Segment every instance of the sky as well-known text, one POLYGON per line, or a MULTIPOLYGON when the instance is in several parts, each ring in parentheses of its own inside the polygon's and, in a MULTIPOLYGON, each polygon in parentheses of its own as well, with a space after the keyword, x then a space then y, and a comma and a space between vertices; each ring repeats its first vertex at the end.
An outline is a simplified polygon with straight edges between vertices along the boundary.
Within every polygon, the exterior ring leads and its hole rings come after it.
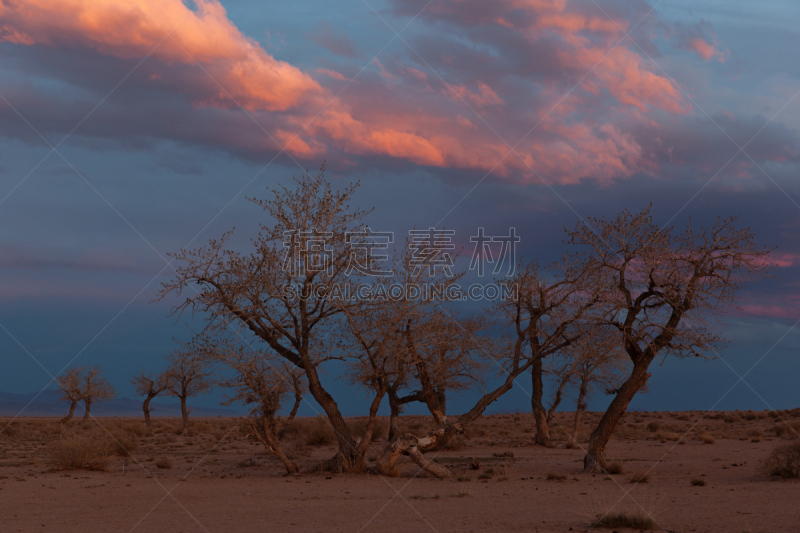
MULTIPOLYGON (((519 255, 545 262, 564 253, 564 231, 586 217, 612 216, 624 209, 638 211, 652 204, 654 223, 682 229, 736 214, 772 252, 773 276, 748 284, 718 329, 729 342, 719 358, 670 361, 653 368, 650 390, 630 404, 635 409, 781 409, 799 406, 798 272, 800 268, 800 188, 797 177, 800 160, 800 65, 793 50, 800 49, 800 6, 797 2, 588 0, 357 0, 266 3, 247 0, 21 0, 0 5, 0 391, 39 392, 66 366, 100 364, 121 396, 133 396, 127 378, 140 370, 159 370, 164 355, 197 326, 199 317, 169 317, 174 298, 154 302, 158 288, 174 274, 168 253, 197 246, 235 227, 240 245, 254 234, 264 214, 247 199, 326 163, 326 175, 337 187, 358 181, 357 204, 374 208, 369 226, 402 235, 412 228, 447 227, 466 245, 481 226, 491 235, 505 235, 512 226, 520 236, 519 255)), ((492 410, 528 411, 530 384, 522 379, 492 410)), ((340 394, 346 415, 364 413, 364 399, 344 393, 344 385, 327 375, 328 384, 340 394)), ((196 400, 197 405, 218 406, 220 391, 196 400)), ((469 405, 470 394, 450 401, 454 412, 469 405)), ((600 396, 589 405, 601 409, 609 398, 600 396)), ((313 401, 300 414, 314 414, 313 401)))

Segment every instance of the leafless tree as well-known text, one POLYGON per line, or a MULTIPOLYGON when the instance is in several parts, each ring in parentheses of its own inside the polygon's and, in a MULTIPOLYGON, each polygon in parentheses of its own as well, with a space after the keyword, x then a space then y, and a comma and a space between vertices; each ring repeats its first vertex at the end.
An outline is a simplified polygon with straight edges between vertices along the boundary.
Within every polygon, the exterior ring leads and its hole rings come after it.
MULTIPOLYGON (((315 178, 304 173, 293 190, 282 187, 271 191, 271 199, 250 199, 266 211, 272 223, 262 225, 260 234, 253 241, 253 250, 246 254, 228 249, 229 233, 197 250, 183 250, 174 256, 180 265, 175 279, 164 285, 161 296, 171 293, 181 294, 190 284, 199 291, 177 307, 176 313, 189 308, 206 312, 210 318, 207 328, 224 328, 234 322, 245 325, 269 349, 304 372, 310 393, 326 413, 339 445, 338 453, 322 467, 334 470, 363 468, 363 456, 359 455, 359 444, 344 420, 335 399, 322 384, 319 375, 321 364, 344 357, 340 351, 323 346, 327 327, 331 332, 342 325, 342 311, 347 304, 345 298, 337 298, 333 291, 346 292, 355 285, 353 251, 368 238, 361 220, 367 212, 349 207, 357 185, 352 185, 341 191, 333 191, 321 172, 315 178)), ((370 267, 368 260, 360 266, 370 267)))
POLYGON ((235 394, 224 401, 222 405, 229 405, 235 402, 240 402, 248 406, 253 406, 241 426, 246 433, 255 437, 284 464, 288 474, 299 472, 296 463, 286 455, 281 445, 276 415, 282 405, 283 401, 290 391, 297 391, 291 376, 286 374, 284 366, 277 356, 255 350, 243 336, 243 332, 241 330, 231 335, 221 335, 213 339, 198 337, 191 344, 194 355, 207 363, 217 363, 232 371, 233 375, 222 373, 216 384, 235 390, 235 394))
POLYGON ((675 235, 672 228, 660 228, 653 224, 648 208, 636 214, 625 211, 612 220, 590 219, 569 232, 569 243, 580 247, 583 259, 602 271, 609 281, 604 300, 608 313, 603 324, 617 332, 618 341, 632 363, 630 374, 616 392, 615 396, 590 438, 584 466, 587 471, 604 469, 606 446, 613 431, 634 395, 648 382, 650 363, 658 356, 712 356, 718 352, 720 339, 705 329, 706 320, 719 318, 725 308, 733 303, 744 282, 765 272, 769 250, 757 247, 749 230, 735 228, 737 217, 722 218, 712 227, 695 232, 690 225, 684 233, 675 235))
POLYGON ((446 403, 447 393, 465 390, 481 382, 487 368, 487 362, 482 359, 483 354, 484 340, 479 334, 487 329, 487 322, 477 317, 458 317, 450 315, 448 311, 443 309, 432 309, 424 316, 406 321, 403 330, 403 338, 408 366, 413 377, 413 382, 419 389, 399 399, 404 403, 414 400, 424 403, 438 425, 446 423, 446 403))
POLYGON ((73 418, 74 412, 78 404, 83 398, 83 375, 86 370, 86 367, 74 367, 66 370, 57 378, 57 382, 61 395, 60 399, 69 402, 70 406, 68 414, 61 420, 61 424, 65 424, 73 418))
POLYGON ((576 339, 577 340, 551 359, 547 372, 556 386, 547 415, 548 423, 551 423, 553 415, 560 404, 565 392, 576 391, 576 407, 570 440, 570 444, 575 447, 578 443, 578 434, 581 416, 587 407, 586 403, 593 393, 598 388, 610 393, 617 389, 627 374, 629 361, 614 335, 606 328, 590 327, 576 339))
POLYGON ((98 366, 94 366, 82 372, 81 387, 81 398, 84 403, 85 411, 82 424, 86 424, 90 417, 91 405, 95 402, 109 400, 115 398, 116 394, 111 384, 102 376, 102 372, 98 366))
POLYGON ((531 376, 531 403, 536 425, 535 444, 551 447, 548 413, 543 404, 544 392, 543 370, 546 359, 560 352, 579 338, 586 323, 591 320, 603 289, 597 271, 583 262, 567 256, 560 262, 553 263, 547 271, 542 272, 536 263, 521 264, 512 283, 518 288, 516 298, 500 303, 499 311, 514 324, 515 350, 520 350, 523 344, 529 345, 530 355, 528 360, 531 376))
POLYGON ((142 407, 147 428, 151 428, 151 419, 150 414, 153 410, 150 406, 150 402, 159 395, 166 392, 171 386, 171 375, 167 372, 163 372, 153 375, 143 370, 141 373, 131 378, 130 381, 134 386, 137 394, 145 397, 142 407))
POLYGON ((165 371, 168 387, 165 392, 167 395, 179 397, 184 431, 188 429, 189 422, 188 418, 189 412, 186 404, 187 398, 205 394, 211 390, 213 383, 212 377, 213 373, 206 361, 189 349, 182 348, 171 352, 166 357, 168 365, 165 371))
POLYGON ((560 280, 546 281, 540 274, 535 264, 522 266, 514 278, 503 283, 504 299, 497 305, 497 313, 503 323, 510 324, 512 332, 505 343, 486 343, 482 346, 488 360, 495 360, 504 382, 495 389, 484 394, 469 411, 459 417, 456 422, 446 422, 438 426, 427 435, 421 438, 411 434, 402 435, 387 450, 381 461, 381 468, 385 471, 391 470, 402 455, 407 455, 427 471, 437 477, 448 477, 452 475, 447 469, 429 461, 423 456, 425 452, 441 448, 484 412, 487 407, 512 388, 516 378, 530 369, 535 362, 561 349, 574 340, 576 323, 592 310, 596 302, 596 290, 586 290, 593 286, 584 272, 569 265, 561 268, 560 280))

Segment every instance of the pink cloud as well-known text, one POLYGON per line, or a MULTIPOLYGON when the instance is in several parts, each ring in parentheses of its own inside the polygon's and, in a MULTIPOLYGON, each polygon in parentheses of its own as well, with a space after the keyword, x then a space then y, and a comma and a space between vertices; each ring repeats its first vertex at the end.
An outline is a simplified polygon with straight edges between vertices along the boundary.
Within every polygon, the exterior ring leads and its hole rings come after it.
MULTIPOLYGON (((326 157, 332 152, 395 158, 422 165, 489 170, 506 177, 513 171, 527 179, 536 179, 530 168, 556 182, 575 183, 585 178, 606 182, 644 172, 656 172, 657 165, 638 143, 628 125, 647 119, 647 114, 658 111, 676 115, 691 114, 691 108, 672 81, 653 70, 639 54, 623 45, 612 48, 630 26, 626 20, 610 20, 598 11, 567 0, 500 0, 490 3, 474 0, 443 0, 432 5, 420 18, 438 26, 430 34, 437 39, 448 24, 454 36, 464 28, 479 27, 495 31, 492 44, 502 46, 507 38, 527 48, 519 52, 540 62, 539 70, 495 71, 492 77, 478 79, 468 71, 475 66, 456 49, 442 50, 434 64, 445 71, 450 90, 420 65, 410 66, 397 59, 374 60, 381 76, 369 68, 340 99, 323 83, 350 79, 334 70, 316 69, 319 78, 269 54, 255 41, 239 32, 217 0, 194 0, 194 9, 177 0, 79 0, 30 0, 0 4, 0 40, 25 46, 66 48, 129 60, 149 56, 155 61, 148 82, 181 95, 195 108, 215 108, 236 112, 239 104, 256 115, 273 138, 295 156, 307 159, 326 157), (478 110, 491 110, 493 123, 500 131, 520 131, 510 143, 530 133, 508 158, 508 146, 463 107, 462 99, 478 110), (566 91, 586 74, 584 83, 565 97, 566 91), (196 62, 213 78, 191 70, 196 62), (530 94, 521 94, 520 87, 529 87, 530 94), (171 30, 173 36, 159 45, 171 30), (536 133, 529 129, 538 122, 536 133)), ((245 150, 275 149, 272 142, 234 136, 224 142, 245 150)), ((718 57, 700 44, 694 45, 702 57, 718 57)), ((503 62, 484 56, 493 68, 503 62)))

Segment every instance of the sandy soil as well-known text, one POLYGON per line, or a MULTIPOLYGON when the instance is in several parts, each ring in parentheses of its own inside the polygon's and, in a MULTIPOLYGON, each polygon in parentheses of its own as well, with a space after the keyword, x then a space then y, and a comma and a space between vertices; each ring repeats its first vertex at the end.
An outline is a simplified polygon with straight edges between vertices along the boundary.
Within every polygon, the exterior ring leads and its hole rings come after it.
MULTIPOLYGON (((258 444, 239 435, 233 420, 196 420, 189 435, 177 436, 177 421, 158 420, 155 435, 136 437, 136 450, 129 458, 114 457, 103 471, 57 469, 51 451, 61 437, 56 420, 28 419, 17 421, 0 438, 0 531, 114 532, 275 531, 518 531, 535 532, 590 531, 593 518, 609 510, 650 513, 660 530, 679 532, 800 532, 800 481, 767 477, 762 462, 776 446, 787 443, 799 420, 784 412, 788 425, 763 413, 720 413, 718 418, 700 420, 701 413, 668 413, 628 414, 609 450, 609 458, 620 462, 624 471, 618 475, 582 474, 582 450, 563 447, 569 414, 558 414, 555 449, 530 446, 532 419, 529 415, 497 415, 483 418, 473 427, 459 448, 434 454, 437 461, 451 468, 458 480, 435 480, 409 463, 398 478, 353 474, 284 476, 281 465, 258 444), (647 472, 645 483, 630 483, 631 476, 647 472), (468 468, 473 457, 481 461, 478 471, 468 468)), ((333 444, 309 445, 324 438, 314 434, 313 421, 300 421, 301 430, 287 438, 287 447, 305 469, 334 454, 333 444)), ((99 418, 100 426, 81 431, 102 439, 107 429, 118 436, 125 427, 132 435, 141 429, 139 422, 99 418)), ((425 417, 403 417, 407 430, 422 431, 431 425, 425 417)), ((584 439, 598 414, 592 414, 582 432, 584 439)), ((386 443, 384 438, 370 453, 375 457, 386 443)))

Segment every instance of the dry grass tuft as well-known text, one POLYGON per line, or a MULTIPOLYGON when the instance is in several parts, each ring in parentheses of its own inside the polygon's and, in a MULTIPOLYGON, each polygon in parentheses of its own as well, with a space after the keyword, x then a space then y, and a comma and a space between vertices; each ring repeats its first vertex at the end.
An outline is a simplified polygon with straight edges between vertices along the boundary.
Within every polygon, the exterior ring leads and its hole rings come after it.
POLYGON ((627 528, 641 530, 652 530, 657 528, 657 524, 650 516, 640 512, 636 513, 618 512, 600 514, 592 523, 592 527, 615 528, 627 528))
POLYGON ((162 469, 171 469, 173 466, 172 458, 164 456, 166 457, 160 457, 160 458, 156 460, 155 464, 157 468, 162 469))
POLYGON ((607 465, 606 470, 607 474, 622 474, 624 469, 621 462, 616 461, 607 465))
POLYGON ((629 483, 648 483, 650 479, 649 473, 642 471, 636 472, 630 475, 628 479, 629 483))
POLYGON ((796 478, 800 477, 800 441, 794 443, 777 447, 770 454, 765 463, 767 473, 771 476, 779 476, 783 478, 796 478))
POLYGON ((706 444, 714 444, 715 442, 715 438, 711 435, 707 433, 705 433, 700 436, 701 443, 706 444))
POLYGON ((50 461, 54 468, 61 469, 86 469, 103 471, 107 469, 108 463, 114 453, 113 444, 107 439, 99 439, 82 433, 81 435, 69 435, 61 438, 51 445, 49 451, 50 461))
POLYGON ((554 473, 555 472, 548 472, 546 475, 546 480, 553 481, 562 481, 567 479, 566 476, 554 473))
POLYGON ((692 486, 694 486, 701 487, 706 485, 706 480, 701 477, 693 477, 690 482, 692 486))

